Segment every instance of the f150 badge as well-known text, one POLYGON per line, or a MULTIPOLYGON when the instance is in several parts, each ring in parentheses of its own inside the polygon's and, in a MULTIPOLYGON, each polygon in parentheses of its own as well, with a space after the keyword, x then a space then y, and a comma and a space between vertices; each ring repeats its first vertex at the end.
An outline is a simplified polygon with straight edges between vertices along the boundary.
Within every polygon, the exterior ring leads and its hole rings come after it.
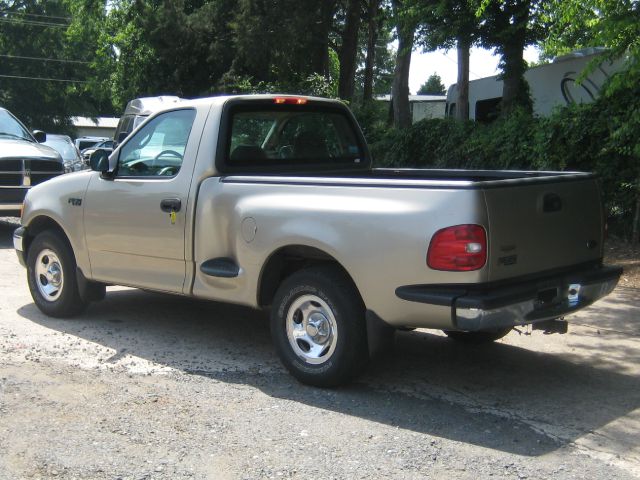
POLYGON ((82 199, 80 198, 69 198, 68 201, 69 204, 73 206, 81 206, 82 202, 82 199))
POLYGON ((511 255, 498 258, 498 265, 508 266, 511 265, 515 265, 517 262, 517 258, 518 256, 514 254, 515 255, 511 255))

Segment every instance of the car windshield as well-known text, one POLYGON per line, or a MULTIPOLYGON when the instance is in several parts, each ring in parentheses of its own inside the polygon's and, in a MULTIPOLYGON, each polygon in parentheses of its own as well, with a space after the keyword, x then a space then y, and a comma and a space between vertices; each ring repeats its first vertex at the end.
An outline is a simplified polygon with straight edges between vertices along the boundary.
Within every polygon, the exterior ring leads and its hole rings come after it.
POLYGON ((6 110, 0 110, 0 136, 5 137, 17 138, 26 140, 33 141, 32 137, 26 129, 6 110))
POLYGON ((109 140, 102 142, 94 146, 94 148, 113 148, 113 140, 109 140))
POLYGON ((48 135, 45 144, 53 148, 60 153, 64 160, 75 160, 77 157, 75 147, 70 140, 66 140, 65 138, 55 137, 51 135, 48 135))

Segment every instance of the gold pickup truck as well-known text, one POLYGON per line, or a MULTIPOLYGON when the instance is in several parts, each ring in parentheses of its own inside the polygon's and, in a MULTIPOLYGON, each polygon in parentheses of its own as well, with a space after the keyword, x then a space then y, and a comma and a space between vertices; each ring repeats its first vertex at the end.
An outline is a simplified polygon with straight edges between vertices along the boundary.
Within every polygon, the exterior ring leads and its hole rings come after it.
POLYGON ((585 173, 373 169, 365 140, 350 111, 341 102, 309 97, 258 95, 210 98, 180 102, 150 116, 109 156, 99 150, 91 156, 92 171, 72 173, 33 188, 26 197, 21 227, 13 235, 16 252, 27 269, 29 285, 36 305, 49 316, 67 316, 79 313, 89 301, 103 298, 106 285, 124 285, 175 294, 270 309, 273 341, 284 365, 302 382, 325 387, 345 383, 361 372, 375 348, 389 340, 397 328, 428 328, 445 330, 452 338, 465 341, 490 341, 501 338, 515 325, 548 323, 591 304, 614 289, 622 270, 603 266, 603 213, 596 177, 585 173))

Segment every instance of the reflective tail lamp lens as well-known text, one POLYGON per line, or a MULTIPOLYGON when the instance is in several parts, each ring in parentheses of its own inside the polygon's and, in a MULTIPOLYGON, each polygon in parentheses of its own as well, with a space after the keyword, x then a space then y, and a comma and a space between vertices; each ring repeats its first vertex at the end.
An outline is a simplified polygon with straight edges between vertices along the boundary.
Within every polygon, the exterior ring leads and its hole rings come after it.
POLYGON ((435 233, 431 240, 427 255, 427 266, 432 269, 446 271, 471 271, 480 269, 485 265, 487 257, 487 245, 485 229, 480 225, 466 224, 444 228, 435 233))

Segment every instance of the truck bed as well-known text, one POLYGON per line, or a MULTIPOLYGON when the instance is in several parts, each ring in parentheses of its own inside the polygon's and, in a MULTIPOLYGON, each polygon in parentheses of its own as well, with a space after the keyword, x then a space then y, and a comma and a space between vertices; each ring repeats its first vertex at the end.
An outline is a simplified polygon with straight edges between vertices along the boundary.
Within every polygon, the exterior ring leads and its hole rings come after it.
MULTIPOLYGON (((436 215, 444 223, 464 218, 460 211, 463 207, 454 200, 456 191, 473 191, 477 196, 476 205, 468 204, 463 209, 479 208, 476 221, 487 229, 488 246, 487 281, 504 280, 601 260, 603 228, 601 203, 596 178, 593 174, 575 172, 512 171, 412 169, 374 169, 367 171, 314 174, 250 175, 234 175, 221 178, 222 183, 268 185, 280 192, 295 192, 297 201, 304 202, 308 196, 319 192, 318 187, 340 187, 342 193, 348 189, 352 195, 372 205, 376 199, 387 198, 390 193, 381 190, 413 190, 411 200, 427 205, 441 204, 440 214, 426 209, 422 222, 426 226, 436 224, 436 215)), ((345 199, 344 208, 348 208, 349 199, 345 199)), ((425 231, 425 235, 432 235, 434 231, 425 231)), ((404 228, 420 228, 408 225, 404 228)), ((391 197, 399 198, 398 192, 391 197)))

